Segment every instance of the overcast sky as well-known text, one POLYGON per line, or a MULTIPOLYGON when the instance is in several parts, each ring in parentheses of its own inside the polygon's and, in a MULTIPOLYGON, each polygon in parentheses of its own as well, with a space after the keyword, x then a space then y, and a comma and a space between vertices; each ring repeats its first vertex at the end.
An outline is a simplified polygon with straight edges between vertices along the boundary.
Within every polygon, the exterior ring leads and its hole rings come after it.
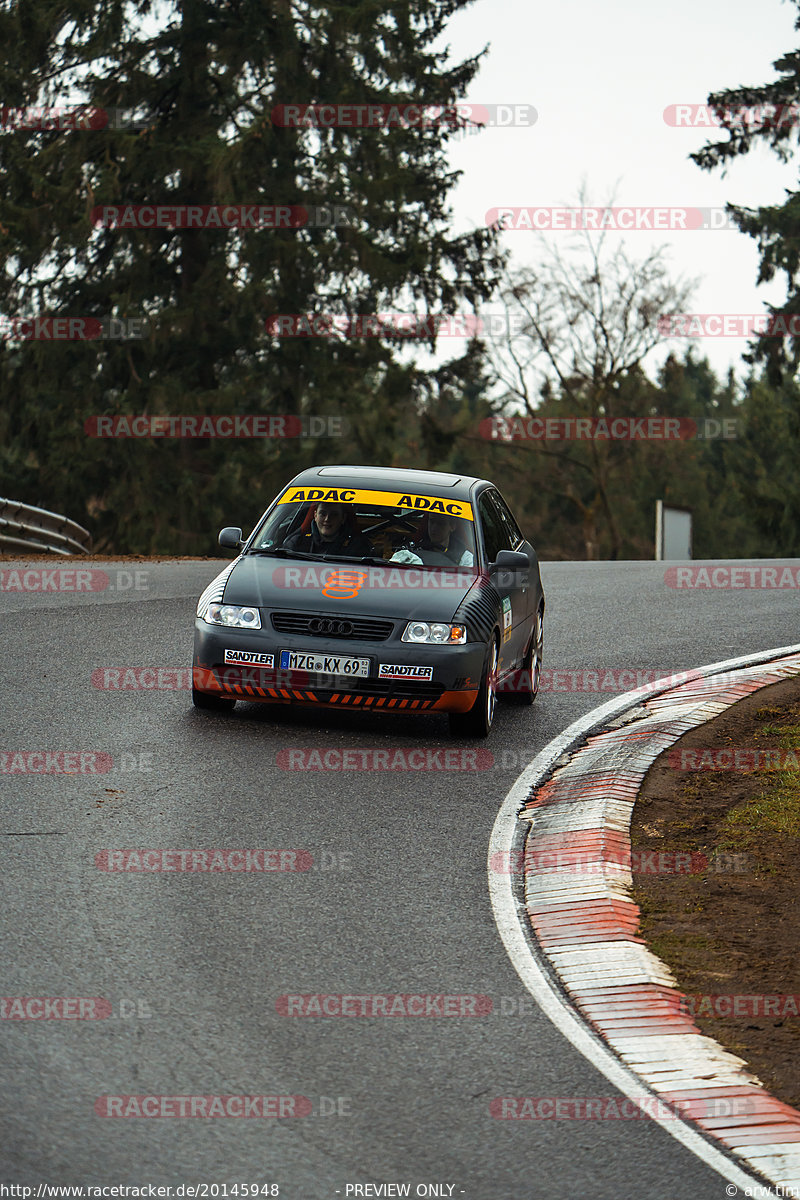
MULTIPOLYGON (((462 60, 490 42, 489 51, 466 99, 474 104, 533 104, 539 119, 530 127, 490 129, 452 144, 451 163, 464 174, 452 196, 456 229, 480 226, 493 206, 576 206, 582 181, 586 183, 587 203, 603 205, 615 190, 617 205, 722 208, 727 201, 749 206, 783 201, 786 189, 798 187, 800 156, 785 166, 763 146, 731 165, 727 173, 702 171, 687 157, 708 139, 704 129, 669 127, 663 110, 673 104, 703 104, 711 91, 772 80, 774 59, 798 45, 796 4, 776 0, 674 0, 664 5, 631 0, 562 0, 558 5, 520 0, 477 0, 450 21, 446 38, 455 59, 462 60)), ((763 312, 766 300, 780 306, 786 294, 782 281, 756 287, 758 259, 756 242, 735 229, 616 233, 608 236, 625 237, 627 251, 644 254, 658 244, 669 246, 669 263, 676 276, 701 277, 691 312, 752 314, 763 312)), ((740 374, 746 369, 740 358, 748 343, 739 337, 691 339, 720 374, 732 363, 740 374)), ((540 236, 523 230, 502 235, 513 253, 512 264, 534 263, 541 254, 540 236)), ((568 233, 547 234, 564 246, 568 233)), ((649 365, 652 370, 665 351, 658 350, 649 365)), ((686 338, 672 346, 681 350, 686 338)))

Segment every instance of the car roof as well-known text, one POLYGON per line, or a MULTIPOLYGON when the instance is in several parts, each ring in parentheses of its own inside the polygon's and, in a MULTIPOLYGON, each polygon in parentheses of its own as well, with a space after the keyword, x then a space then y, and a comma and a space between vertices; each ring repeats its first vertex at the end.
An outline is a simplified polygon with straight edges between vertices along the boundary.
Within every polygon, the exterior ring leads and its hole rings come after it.
POLYGON ((343 484, 358 488, 394 491, 408 491, 412 493, 467 499, 476 483, 491 486, 490 481, 462 474, 422 470, 410 468, 355 465, 325 465, 305 469, 291 480, 289 486, 307 487, 317 485, 339 486, 343 484))

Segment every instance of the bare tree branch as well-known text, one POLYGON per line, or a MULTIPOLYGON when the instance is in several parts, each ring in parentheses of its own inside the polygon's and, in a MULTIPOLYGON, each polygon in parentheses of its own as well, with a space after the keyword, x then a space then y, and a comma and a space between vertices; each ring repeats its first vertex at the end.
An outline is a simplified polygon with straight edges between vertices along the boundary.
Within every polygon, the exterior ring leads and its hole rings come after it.
MULTIPOLYGON (((543 238, 542 264, 505 272, 499 291, 506 311, 506 334, 488 347, 498 414, 504 417, 546 415, 613 419, 623 404, 627 415, 650 415, 650 391, 645 387, 623 387, 640 372, 645 358, 664 341, 659 319, 685 311, 697 282, 671 278, 663 246, 654 249, 639 259, 628 254, 622 241, 612 246, 607 229, 599 233, 587 232, 565 244, 543 238)), ((591 440, 583 457, 565 449, 552 449, 540 441, 529 443, 535 452, 557 458, 572 481, 584 478, 583 486, 562 490, 583 514, 587 549, 599 543, 595 522, 601 516, 611 540, 612 558, 622 543, 616 514, 610 501, 608 483, 619 459, 610 443, 591 440), (595 492, 587 497, 585 471, 595 492)), ((586 198, 582 188, 579 198, 583 207, 586 198)))

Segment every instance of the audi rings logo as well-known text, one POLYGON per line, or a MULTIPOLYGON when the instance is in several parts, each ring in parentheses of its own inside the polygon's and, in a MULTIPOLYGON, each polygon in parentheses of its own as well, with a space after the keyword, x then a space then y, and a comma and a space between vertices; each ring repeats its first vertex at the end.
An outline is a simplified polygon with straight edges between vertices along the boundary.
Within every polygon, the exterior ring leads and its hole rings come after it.
POLYGON ((327 618, 313 618, 309 623, 309 631, 313 634, 326 634, 334 636, 348 637, 352 635, 353 631, 353 622, 345 620, 335 620, 327 618))

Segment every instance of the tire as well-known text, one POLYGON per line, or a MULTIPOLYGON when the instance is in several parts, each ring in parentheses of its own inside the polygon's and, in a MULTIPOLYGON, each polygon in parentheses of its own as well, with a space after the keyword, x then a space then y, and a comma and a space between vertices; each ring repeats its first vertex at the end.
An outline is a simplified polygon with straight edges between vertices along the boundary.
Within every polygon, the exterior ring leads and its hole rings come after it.
POLYGON ((493 638, 485 661, 478 695, 471 709, 464 713, 453 713, 449 715, 450 732, 455 736, 483 738, 487 736, 493 723, 496 708, 497 688, 498 642, 493 638))
POLYGON ((211 694, 198 691, 193 686, 192 691, 192 701, 194 706, 203 710, 220 712, 224 711, 228 712, 233 710, 236 701, 232 699, 220 697, 211 694))
POLYGON ((539 690, 543 657, 543 614, 541 608, 537 612, 531 637, 531 641, 522 663, 521 669, 519 673, 519 686, 517 690, 506 694, 506 698, 519 705, 524 706, 531 706, 539 690))

